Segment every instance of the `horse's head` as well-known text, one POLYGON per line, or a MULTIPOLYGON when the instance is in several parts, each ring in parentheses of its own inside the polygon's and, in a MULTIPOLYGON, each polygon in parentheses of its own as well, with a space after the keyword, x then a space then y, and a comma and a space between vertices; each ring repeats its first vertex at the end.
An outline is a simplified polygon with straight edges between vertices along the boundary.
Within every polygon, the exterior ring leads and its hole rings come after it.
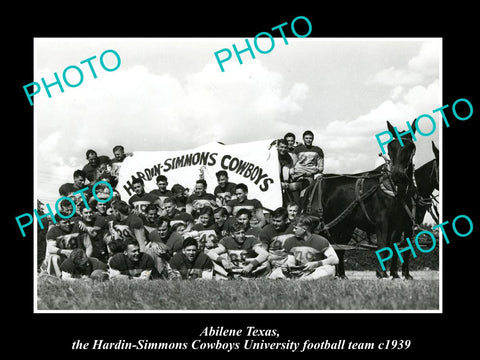
MULTIPOLYGON (((413 178, 414 167, 413 166, 413 156, 415 155, 416 147, 412 138, 412 134, 411 133, 403 135, 405 132, 398 133, 400 134, 402 144, 397 137, 396 132, 391 124, 387 120, 387 125, 389 132, 394 135, 394 140, 388 144, 388 154, 391 161, 391 174, 392 180, 398 187, 399 193, 405 194, 413 178)), ((414 134, 416 130, 416 119, 412 125, 412 130, 414 134)))

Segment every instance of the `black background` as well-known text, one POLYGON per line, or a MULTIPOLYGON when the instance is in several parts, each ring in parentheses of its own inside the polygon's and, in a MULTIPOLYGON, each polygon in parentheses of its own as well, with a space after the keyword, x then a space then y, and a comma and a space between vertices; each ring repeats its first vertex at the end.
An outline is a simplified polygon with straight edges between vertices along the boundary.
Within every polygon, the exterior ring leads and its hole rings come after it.
MULTIPOLYGON (((336 8, 320 3, 302 7, 287 3, 276 3, 259 10, 259 4, 253 5, 242 2, 225 2, 214 6, 182 4, 178 10, 159 3, 132 5, 113 3, 100 10, 97 4, 89 3, 38 9, 32 6, 16 11, 9 9, 10 24, 4 30, 6 49, 3 59, 7 85, 3 92, 4 156, 8 159, 3 178, 5 198, 3 219, 9 231, 4 240, 4 257, 13 263, 4 266, 6 278, 3 293, 6 302, 4 318, 11 316, 13 321, 2 321, 8 333, 5 346, 22 355, 32 351, 35 357, 50 354, 56 356, 113 356, 106 352, 71 352, 71 344, 76 338, 85 341, 101 338, 107 341, 147 339, 153 341, 191 342, 207 326, 276 328, 284 340, 311 341, 343 339, 350 341, 380 341, 388 339, 411 339, 413 344, 408 351, 367 355, 402 356, 413 354, 439 355, 451 350, 467 354, 476 348, 476 307, 478 230, 466 238, 458 238, 450 231, 451 244, 443 246, 443 314, 374 314, 370 313, 340 314, 207 314, 33 314, 33 240, 31 229, 23 239, 15 222, 15 216, 33 210, 33 110, 26 99, 22 86, 33 81, 33 37, 231 37, 252 38, 258 33, 301 15, 308 17, 314 27, 310 37, 443 37, 443 104, 451 105, 459 98, 466 98, 473 104, 474 114, 468 121, 457 121, 448 109, 450 127, 443 130, 443 218, 450 221, 459 214, 467 214, 478 227, 478 211, 475 203, 478 199, 477 149, 476 132, 480 109, 476 87, 478 80, 478 38, 473 31, 479 29, 473 6, 456 3, 421 9, 415 4, 402 2, 374 5, 340 3, 336 8)), ((163 353, 136 352, 128 356, 150 356, 161 357, 163 353)), ((350 356, 360 356, 361 352, 343 352, 350 356)), ((310 357, 323 354, 310 353, 310 357)))

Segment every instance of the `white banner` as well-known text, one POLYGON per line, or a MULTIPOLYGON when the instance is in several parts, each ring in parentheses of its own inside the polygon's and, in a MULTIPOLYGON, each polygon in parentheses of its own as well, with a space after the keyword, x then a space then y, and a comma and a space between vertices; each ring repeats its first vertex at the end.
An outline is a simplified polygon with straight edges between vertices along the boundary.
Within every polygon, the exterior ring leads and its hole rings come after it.
POLYGON ((126 201, 133 195, 132 180, 136 178, 144 179, 146 193, 157 188, 155 178, 161 174, 168 178, 168 190, 177 183, 187 188, 192 192, 196 182, 199 178, 201 168, 204 167, 204 178, 207 183, 207 192, 212 194, 217 184, 216 172, 220 170, 227 171, 230 183, 245 183, 248 187, 248 199, 257 198, 266 209, 273 210, 282 205, 281 186, 279 176, 279 165, 277 151, 274 145, 270 150, 271 139, 253 142, 230 145, 223 145, 216 142, 207 144, 190 150, 172 151, 142 151, 134 152, 132 156, 125 159, 120 167, 118 184, 116 188, 120 193, 122 199, 126 201))

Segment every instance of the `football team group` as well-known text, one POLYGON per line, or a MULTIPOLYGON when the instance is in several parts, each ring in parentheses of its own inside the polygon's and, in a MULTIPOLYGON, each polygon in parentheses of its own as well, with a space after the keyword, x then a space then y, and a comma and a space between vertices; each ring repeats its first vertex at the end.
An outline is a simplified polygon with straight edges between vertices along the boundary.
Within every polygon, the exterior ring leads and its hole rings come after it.
POLYGON ((92 149, 86 151, 87 165, 73 173, 73 183, 65 183, 59 187, 59 195, 73 198, 73 202, 65 199, 59 204, 63 218, 56 214, 54 222, 48 217, 42 218, 43 229, 38 226, 38 271, 67 280, 78 278, 100 280, 119 278, 140 279, 194 279, 281 278, 311 280, 334 276, 338 257, 327 239, 312 232, 315 225, 313 219, 299 213, 300 192, 322 173, 324 156, 322 149, 313 144, 314 134, 308 130, 303 133, 302 143, 295 142, 295 134, 289 133, 271 144, 277 148, 281 172, 280 177, 283 193, 282 206, 274 210, 265 209, 259 199, 249 198, 247 184, 230 182, 227 170, 216 172, 217 183, 212 193, 206 190, 208 185, 201 175, 195 184, 175 184, 170 187, 167 176, 160 175, 155 178, 158 189, 146 192, 142 178, 132 180, 134 194, 128 199, 121 199, 116 189, 119 170, 125 158, 131 155, 120 145, 113 147, 114 157, 100 156, 92 149), (93 185, 100 181, 108 182, 111 187, 99 184, 92 195, 93 185), (85 201, 77 191, 86 187, 90 190, 84 192, 85 201))

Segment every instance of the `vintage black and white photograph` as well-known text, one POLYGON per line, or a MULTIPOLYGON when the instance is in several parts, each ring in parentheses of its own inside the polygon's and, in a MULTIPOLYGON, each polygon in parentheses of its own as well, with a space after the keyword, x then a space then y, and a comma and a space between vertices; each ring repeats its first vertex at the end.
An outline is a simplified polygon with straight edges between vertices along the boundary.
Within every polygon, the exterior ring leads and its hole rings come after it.
MULTIPOLYGON (((34 79, 25 88, 25 107, 34 102, 34 206, 41 221, 17 218, 20 230, 33 225, 35 241, 34 274, 35 312, 278 312, 442 312, 442 252, 447 245, 442 240, 442 178, 442 134, 446 121, 454 122, 471 116, 472 103, 463 98, 445 107, 442 94, 442 37, 322 38, 308 36, 309 19, 301 16, 283 27, 284 37, 274 25, 258 29, 259 37, 180 38, 144 37, 83 38, 39 37, 34 39, 34 79)), ((467 234, 469 218, 458 218, 455 233, 467 234)))

